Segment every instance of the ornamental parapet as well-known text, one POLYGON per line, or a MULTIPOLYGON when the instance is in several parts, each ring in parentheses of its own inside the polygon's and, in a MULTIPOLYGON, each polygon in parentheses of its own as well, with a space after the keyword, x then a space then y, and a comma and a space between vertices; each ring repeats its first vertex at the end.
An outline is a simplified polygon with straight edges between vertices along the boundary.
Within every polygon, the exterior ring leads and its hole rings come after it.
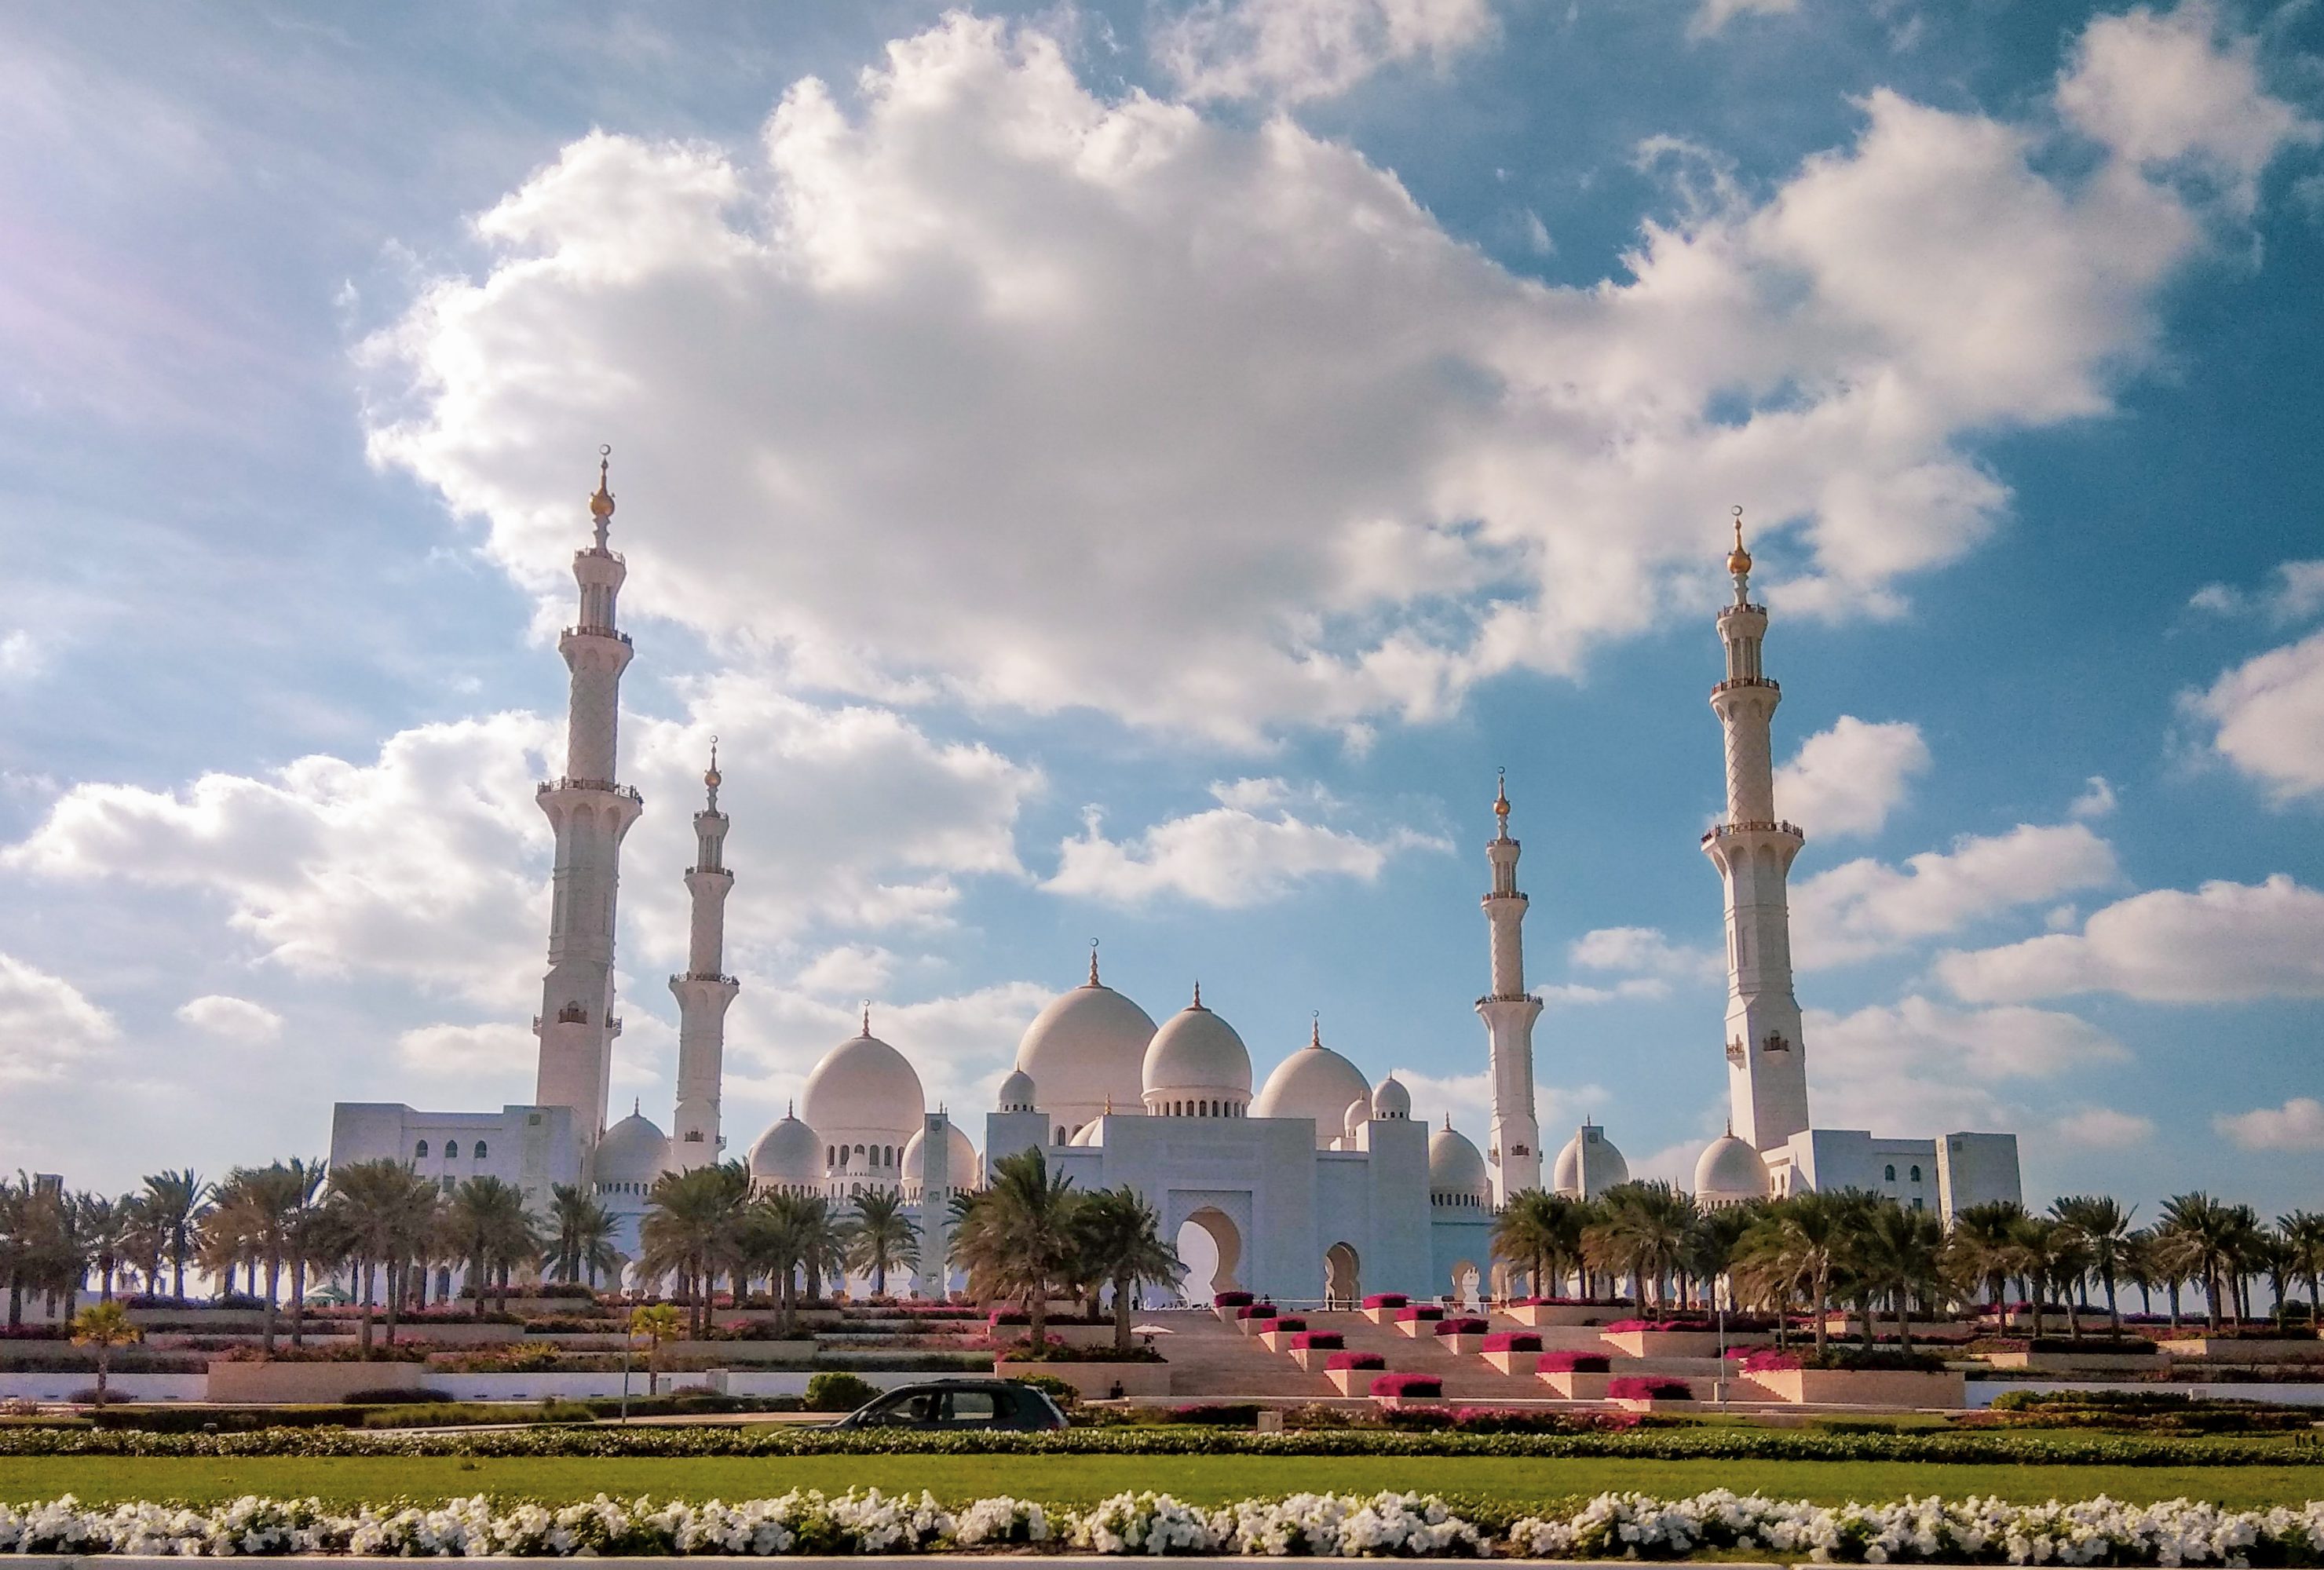
POLYGON ((641 804, 641 796, 635 788, 613 782, 560 776, 555 779, 542 782, 537 785, 537 795, 545 795, 562 791, 585 791, 608 794, 634 803, 641 804))
POLYGON ((1721 607, 1718 613, 1718 620, 1722 622, 1731 616, 1740 613, 1749 613, 1766 617, 1767 609, 1763 605, 1746 601, 1739 603, 1731 602, 1721 607))
POLYGON ((1702 843, 1708 845, 1719 840, 1736 835, 1750 833, 1775 833, 1784 835, 1803 843, 1805 835, 1796 825, 1782 821, 1739 821, 1716 825, 1702 836, 1702 843))
POLYGON ((568 626, 562 629, 561 638, 596 637, 614 639, 625 646, 633 646, 632 636, 613 627, 584 625, 568 626))
POLYGON ((590 546, 576 550, 574 558, 576 564, 588 559, 609 560, 614 563, 625 565, 625 558, 622 554, 604 546, 590 546))
POLYGON ((1516 994, 1488 994, 1478 998, 1476 1006, 1481 1007, 1490 1004, 1524 1003, 1540 1004, 1542 999, 1528 991, 1516 994))
POLYGON ((687 868, 685 875, 689 877, 706 874, 713 874, 727 877, 731 880, 734 875, 732 869, 722 867, 709 867, 693 866, 687 868))
POLYGON ((739 987, 739 981, 733 977, 720 972, 689 972, 674 975, 669 978, 670 984, 674 987, 683 982, 710 982, 724 986, 739 987))
POLYGON ((1716 696, 1730 690, 1757 688, 1780 693, 1780 683, 1773 678, 1762 677, 1736 677, 1719 682, 1711 688, 1711 696, 1716 696))

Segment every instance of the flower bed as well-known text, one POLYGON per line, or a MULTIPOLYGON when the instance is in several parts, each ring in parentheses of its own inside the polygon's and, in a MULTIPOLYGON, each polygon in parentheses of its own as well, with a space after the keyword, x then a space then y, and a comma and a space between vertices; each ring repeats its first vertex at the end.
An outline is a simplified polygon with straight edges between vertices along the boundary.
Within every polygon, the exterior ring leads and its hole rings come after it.
POLYGON ((1344 1350, 1327 1353, 1323 1370, 1328 1379, 1343 1396, 1356 1396, 1369 1393, 1371 1380, 1386 1368, 1385 1358, 1377 1353, 1344 1350))
POLYGON ((1471 1335, 1480 1336, 1489 1333, 1490 1327, 1485 1318, 1473 1317, 1458 1317, 1441 1319, 1435 1323, 1434 1333, 1438 1336, 1471 1335))
POLYGON ((1442 1381, 1433 1376, 1405 1373, 1383 1373, 1373 1377, 1368 1388, 1370 1395, 1375 1400, 1390 1407, 1407 1401, 1440 1401, 1443 1396, 1442 1381))
POLYGON ((1385 1311, 1389 1315, 1389 1321, 1402 1334, 1416 1338, 1433 1332, 1434 1325, 1444 1318, 1444 1309, 1434 1305, 1413 1305, 1385 1311))
POLYGON ((1484 1335, 1481 1349, 1488 1352, 1539 1352, 1543 1351, 1542 1339, 1538 1334, 1528 1331, 1496 1332, 1484 1335))
POLYGON ((1588 1373, 1604 1373, 1609 1371, 1611 1360, 1609 1354, 1567 1351, 1549 1351, 1543 1354, 1537 1368, 1542 1372, 1588 1373))
POLYGON ((1214 1293, 1213 1302, 1214 1307, 1222 1309, 1250 1306, 1254 1300, 1254 1294, 1241 1290, 1230 1290, 1214 1293))
POLYGON ((1409 1297, 1399 1293, 1379 1293, 1364 1297, 1361 1306, 1365 1309, 1399 1309, 1408 1306, 1409 1297))
POLYGON ((1489 1333, 1482 1337, 1480 1349, 1486 1363, 1503 1373, 1522 1376, 1534 1374, 1537 1372, 1543 1354, 1541 1336, 1530 1331, 1489 1333))
POLYGON ((1686 1381, 1665 1376, 1628 1375, 1609 1379, 1606 1392, 1608 1399, 1620 1400, 1659 1401, 1692 1400, 1692 1388, 1686 1381))
POLYGON ((1522 1517, 1503 1535, 1456 1515, 1434 1495, 1301 1495, 1206 1507, 1153 1493, 1119 1494, 1079 1511, 1004 1496, 951 1509, 930 1495, 803 1492, 739 1502, 597 1499, 555 1507, 472 1497, 433 1505, 378 1504, 336 1511, 316 1501, 250 1497, 201 1510, 143 1502, 85 1507, 71 1498, 0 1509, 0 1553, 168 1556, 337 1555, 390 1556, 816 1556, 1012 1549, 1102 1555, 1586 1558, 1678 1560, 1701 1553, 1858 1563, 2200 1565, 2312 1564, 2324 1550, 2324 1502, 2243 1511, 2182 1500, 2145 1507, 2104 1500, 2017 1505, 1994 1499, 1908 1499, 1886 1504, 1831 1507, 1720 1491, 1674 1501, 1634 1494, 1602 1494, 1572 1513, 1522 1517))
POLYGON ((1343 1336, 1338 1332, 1301 1331, 1291 1335, 1287 1349, 1296 1351, 1305 1350, 1336 1351, 1344 1347, 1343 1336))

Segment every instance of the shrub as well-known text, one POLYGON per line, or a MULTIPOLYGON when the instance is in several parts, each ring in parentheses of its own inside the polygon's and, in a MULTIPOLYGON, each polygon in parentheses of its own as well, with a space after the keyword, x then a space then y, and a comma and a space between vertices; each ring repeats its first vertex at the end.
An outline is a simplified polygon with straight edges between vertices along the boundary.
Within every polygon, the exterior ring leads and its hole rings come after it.
POLYGON ((1607 1392, 1609 1399, 1635 1400, 1688 1400, 1692 1398, 1692 1388, 1685 1381, 1667 1377, 1630 1375, 1609 1379, 1607 1392))
POLYGON ((440 1391, 400 1387, 385 1387, 351 1392, 341 1398, 340 1404, 354 1406, 376 1404, 440 1403, 455 1401, 458 1399, 440 1391))
POLYGON ((1062 1410, 1070 1413, 1081 1405, 1082 1396, 1079 1388, 1071 1382, 1054 1375, 1039 1373, 1021 1373, 1010 1376, 1013 1381, 1042 1391, 1062 1410))
POLYGON ((1308 1326, 1304 1318, 1290 1317, 1277 1317, 1268 1328, 1277 1333, 1305 1332, 1308 1326))
POLYGON ((1148 1363, 1167 1361, 1158 1352, 1149 1346, 1135 1345, 1125 1351, 1109 1345, 1088 1346, 1068 1346, 1050 1343, 1037 1353, 1028 1343, 1016 1343, 999 1353, 998 1361, 1012 1364, 1042 1362, 1085 1363, 1148 1363))
POLYGON ((1434 1333, 1440 1336, 1461 1335, 1485 1335, 1490 1330, 1489 1321, 1481 1318, 1469 1317, 1444 1318, 1436 1323, 1434 1333))
POLYGON ((1213 1294, 1214 1306, 1221 1308, 1237 1308, 1250 1305, 1255 1300, 1252 1293, 1241 1290, 1230 1290, 1213 1294))
POLYGON ((1235 1318, 1239 1320, 1255 1320, 1272 1319, 1277 1317, 1277 1308, 1272 1303, 1259 1302, 1242 1305, 1236 1308, 1235 1318))
POLYGON ((1434 1305, 1419 1305, 1397 1308, 1393 1315, 1394 1321, 1400 1323, 1418 1323, 1437 1321, 1443 1318, 1443 1308, 1434 1305))
POLYGON ((1371 1380, 1369 1390, 1372 1397, 1405 1400, 1442 1398, 1443 1382, 1434 1376, 1406 1373, 1385 1373, 1371 1380))
POLYGON ((1498 1332, 1488 1334, 1482 1343, 1482 1350, 1489 1352, 1519 1353, 1529 1352, 1539 1353, 1542 1349, 1542 1340, 1539 1335, 1530 1332, 1498 1332))
POLYGON ((595 1419, 589 1407, 574 1401, 546 1400, 531 1407, 512 1407, 508 1404, 451 1400, 435 1402, 392 1405, 368 1409, 360 1415, 360 1427, 366 1429, 443 1428, 515 1422, 561 1423, 590 1423, 595 1419))
POLYGON ((1537 1367, 1543 1372, 1605 1373, 1610 1370, 1610 1358, 1609 1354, 1568 1351, 1551 1351, 1544 1354, 1537 1367))
POLYGON ((1260 1403, 1195 1403, 1167 1409, 1159 1415, 1159 1420, 1167 1423, 1229 1428, 1253 1428, 1257 1424, 1260 1403))
POLYGON ((1344 1346, 1343 1336, 1336 1332, 1315 1332, 1303 1331, 1291 1336, 1287 1343, 1288 1348, 1296 1350, 1338 1350, 1344 1346))
POLYGON ((1336 1351, 1326 1361, 1326 1371, 1385 1370, 1385 1357, 1376 1352, 1336 1351))
POLYGON ((1409 1299, 1406 1295, 1398 1293, 1379 1293, 1367 1296, 1363 1299, 1361 1306, 1367 1309, 1403 1308, 1407 1306, 1409 1299))
POLYGON ((855 1374, 837 1372, 826 1372, 813 1375, 808 1381, 805 1399, 806 1410, 828 1412, 851 1412, 868 1403, 881 1392, 876 1387, 855 1374))

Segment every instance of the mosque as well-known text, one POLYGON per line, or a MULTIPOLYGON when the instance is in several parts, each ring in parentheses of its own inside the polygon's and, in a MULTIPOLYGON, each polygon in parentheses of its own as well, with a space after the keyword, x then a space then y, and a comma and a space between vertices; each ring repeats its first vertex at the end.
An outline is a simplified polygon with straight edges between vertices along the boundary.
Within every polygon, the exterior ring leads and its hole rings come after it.
MULTIPOLYGON (((1489 990, 1474 1005, 1485 1030, 1491 1096, 1485 1144, 1415 1116, 1410 1093, 1392 1076, 1374 1085, 1316 1031, 1257 1088, 1248 1046, 1199 994, 1162 1023, 1102 981, 1093 950, 1086 981, 1049 1003, 1027 1029, 977 1143, 943 1109, 932 1110, 909 1058, 872 1033, 871 1015, 815 1066, 796 1105, 749 1145, 744 1160, 753 1188, 848 1199, 872 1189, 899 1191, 922 1235, 914 1292, 936 1297, 954 1284, 945 1262, 952 1195, 980 1187, 991 1160, 1036 1148, 1083 1189, 1129 1184, 1162 1215, 1166 1237, 1201 1231, 1217 1264, 1190 1297, 1238 1286, 1286 1302, 1352 1299, 1372 1291, 1471 1298, 1490 1280, 1493 1217, 1511 1195, 1544 1186, 1531 1036, 1543 1005, 1524 980, 1519 852, 1504 786, 1488 845, 1489 990)), ((616 615, 626 565, 607 542, 615 501, 602 462, 591 544, 575 554, 579 614, 558 641, 571 677, 566 772, 536 792, 557 840, 547 974, 533 1031, 540 1042, 535 1101, 484 1113, 429 1112, 393 1103, 340 1103, 334 1108, 331 1163, 392 1156, 451 1189, 460 1179, 490 1173, 516 1185, 544 1212, 552 1184, 586 1184, 622 1225, 616 1245, 632 1258, 650 1189, 660 1176, 728 1159, 719 1116, 724 1019, 740 987, 724 969, 724 906, 733 886, 715 751, 696 824, 687 970, 669 979, 681 1018, 670 1133, 634 1110, 607 1125, 615 1015, 613 945, 621 843, 644 807, 637 791, 617 782, 619 681, 633 653, 616 615)), ((1781 689, 1761 668, 1767 611, 1752 602, 1739 520, 1729 565, 1735 596, 1716 619, 1727 666, 1711 697, 1726 738, 1727 813, 1702 839, 1724 886, 1729 983, 1725 1032, 1729 1127, 1695 1162, 1693 1193, 1706 1207, 1817 1189, 1861 1189, 1949 1217, 1969 1204, 2020 1198, 2015 1136, 1964 1132, 1914 1140, 1811 1126, 1800 1008, 1793 990, 1785 880, 1804 835, 1775 814, 1770 726, 1781 689)), ((1626 1161, 1603 1129, 1585 1121, 1551 1163, 1550 1189, 1592 1198, 1630 1178, 1626 1161)))

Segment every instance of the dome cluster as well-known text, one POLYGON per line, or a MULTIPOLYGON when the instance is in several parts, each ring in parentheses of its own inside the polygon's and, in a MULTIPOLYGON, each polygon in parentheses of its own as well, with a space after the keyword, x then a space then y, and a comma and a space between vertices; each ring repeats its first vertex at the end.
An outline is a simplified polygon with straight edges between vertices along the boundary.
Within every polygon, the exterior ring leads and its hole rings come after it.
POLYGON ((1608 1189, 1630 1180, 1627 1160, 1599 1126, 1585 1119, 1554 1161, 1551 1187, 1554 1191, 1587 1199, 1597 1198, 1608 1189))

